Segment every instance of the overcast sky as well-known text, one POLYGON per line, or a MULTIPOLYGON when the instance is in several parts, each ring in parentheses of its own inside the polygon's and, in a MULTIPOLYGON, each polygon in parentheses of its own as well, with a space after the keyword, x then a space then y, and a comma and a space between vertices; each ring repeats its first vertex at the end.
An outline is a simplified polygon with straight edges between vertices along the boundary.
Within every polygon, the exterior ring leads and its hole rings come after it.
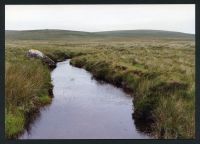
POLYGON ((6 30, 21 30, 44 29, 63 29, 68 30, 87 31, 91 32, 98 31, 123 30, 148 29, 176 31, 188 33, 195 33, 195 5, 188 5, 184 4, 182 5, 7 5, 5 13, 5 24, 6 30))

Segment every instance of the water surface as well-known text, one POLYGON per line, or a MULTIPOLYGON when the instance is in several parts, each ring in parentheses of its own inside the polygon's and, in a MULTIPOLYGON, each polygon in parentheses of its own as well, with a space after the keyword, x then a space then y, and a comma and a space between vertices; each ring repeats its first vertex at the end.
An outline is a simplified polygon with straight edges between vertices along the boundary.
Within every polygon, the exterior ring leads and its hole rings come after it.
POLYGON ((122 89, 114 87, 114 86, 106 83, 97 81, 93 79, 91 74, 83 69, 78 68, 74 67, 69 64, 69 60, 65 60, 67 61, 57 63, 57 67, 51 72, 52 83, 54 86, 53 91, 54 97, 52 103, 48 106, 42 109, 41 110, 39 115, 25 132, 19 139, 140 139, 149 138, 146 135, 138 131, 135 126, 134 121, 132 117, 133 110, 132 97, 124 92, 122 89))

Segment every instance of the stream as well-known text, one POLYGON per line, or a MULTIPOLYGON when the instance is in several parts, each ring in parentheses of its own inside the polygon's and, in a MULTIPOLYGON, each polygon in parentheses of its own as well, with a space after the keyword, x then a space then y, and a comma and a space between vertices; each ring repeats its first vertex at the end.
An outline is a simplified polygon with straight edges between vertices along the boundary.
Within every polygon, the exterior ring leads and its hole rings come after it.
POLYGON ((18 139, 149 139, 150 137, 146 134, 137 129, 133 117, 132 119, 133 107, 132 97, 121 89, 107 83, 95 80, 90 73, 83 69, 74 67, 69 64, 70 59, 65 61, 57 63, 57 67, 52 71, 51 75, 53 87, 53 93, 54 97, 51 104, 40 109, 39 113, 31 123, 29 127, 18 139))

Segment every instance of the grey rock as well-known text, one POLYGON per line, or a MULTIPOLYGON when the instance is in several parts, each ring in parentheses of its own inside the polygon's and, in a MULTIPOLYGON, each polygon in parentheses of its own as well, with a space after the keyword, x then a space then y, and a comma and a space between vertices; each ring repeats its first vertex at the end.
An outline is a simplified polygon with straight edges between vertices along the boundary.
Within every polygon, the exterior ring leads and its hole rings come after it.
POLYGON ((47 65, 51 68, 55 68, 56 67, 56 63, 51 59, 40 51, 39 50, 31 49, 27 52, 27 56, 31 58, 37 58, 41 59, 44 63, 49 64, 47 65))

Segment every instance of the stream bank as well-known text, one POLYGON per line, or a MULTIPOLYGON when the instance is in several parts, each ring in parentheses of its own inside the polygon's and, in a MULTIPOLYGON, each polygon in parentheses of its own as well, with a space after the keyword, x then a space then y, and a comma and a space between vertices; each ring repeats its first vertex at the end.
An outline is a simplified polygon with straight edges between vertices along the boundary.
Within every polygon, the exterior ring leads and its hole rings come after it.
POLYGON ((90 73, 83 69, 78 68, 74 67, 69 64, 69 60, 65 60, 67 61, 57 63, 57 67, 53 70, 51 74, 53 87, 53 91, 54 97, 51 105, 47 106, 41 110, 39 116, 36 117, 29 128, 19 139, 86 139, 144 139, 151 138, 136 128, 134 120, 132 118, 133 107, 132 102, 132 97, 128 94, 125 93, 122 89, 114 87, 113 85, 106 83, 102 81, 96 81, 90 73))

